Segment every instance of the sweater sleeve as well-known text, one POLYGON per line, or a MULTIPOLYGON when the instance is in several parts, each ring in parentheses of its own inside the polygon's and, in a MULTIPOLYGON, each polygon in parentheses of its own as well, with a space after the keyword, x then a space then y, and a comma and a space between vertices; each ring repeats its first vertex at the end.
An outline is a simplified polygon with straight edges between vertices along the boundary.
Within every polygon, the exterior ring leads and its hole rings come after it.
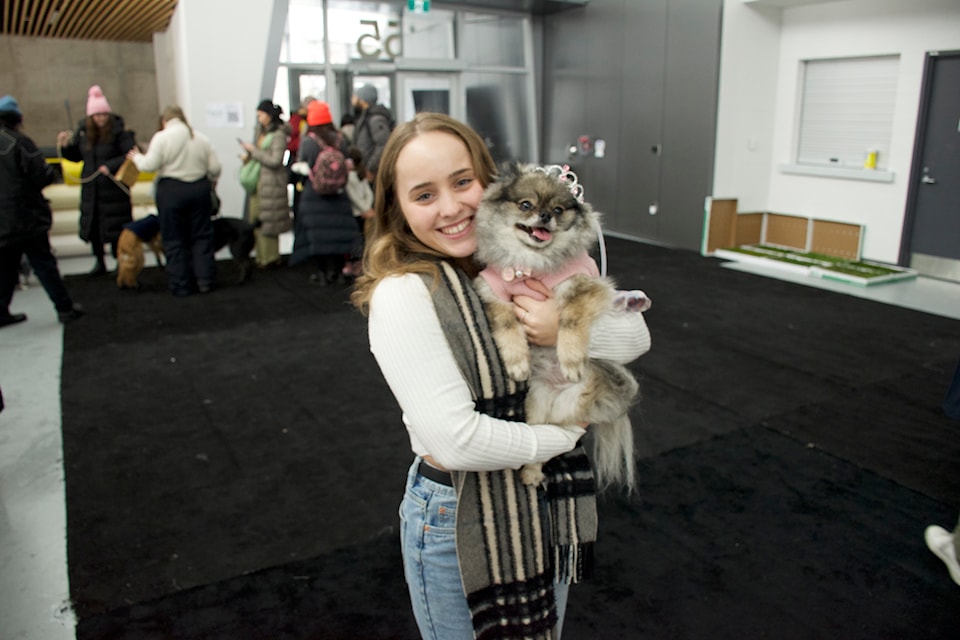
POLYGON ((408 275, 385 278, 377 285, 370 304, 369 333, 371 350, 404 415, 414 452, 420 455, 431 454, 438 463, 451 470, 477 471, 519 467, 525 463, 542 462, 572 449, 584 432, 582 428, 547 425, 533 425, 496 419, 476 411, 468 386, 460 373, 435 311, 428 288, 419 275, 408 275))
POLYGON ((167 139, 163 129, 154 134, 152 138, 145 154, 136 154, 133 158, 135 164, 140 171, 151 172, 158 172, 164 162, 164 155, 167 139))
POLYGON ((624 364, 631 362, 650 350, 652 341, 643 313, 636 311, 619 311, 611 310, 599 318, 592 328, 589 349, 589 357, 608 360, 624 364))

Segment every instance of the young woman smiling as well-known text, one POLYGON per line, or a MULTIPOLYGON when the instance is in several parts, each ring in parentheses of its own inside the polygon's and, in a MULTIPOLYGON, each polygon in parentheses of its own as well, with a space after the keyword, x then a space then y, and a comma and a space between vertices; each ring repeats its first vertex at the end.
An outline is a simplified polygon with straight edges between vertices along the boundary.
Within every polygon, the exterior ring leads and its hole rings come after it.
MULTIPOLYGON (((465 124, 441 114, 421 113, 396 128, 384 149, 377 177, 374 229, 364 255, 364 268, 353 295, 353 303, 368 316, 370 347, 401 409, 414 456, 400 508, 402 555, 413 611, 423 637, 450 640, 474 638, 559 638, 570 583, 580 580, 589 569, 596 530, 595 496, 590 465, 579 443, 585 427, 524 423, 524 385, 506 375, 472 281, 481 267, 472 260, 476 245, 474 217, 485 188, 495 176, 495 166, 481 138, 465 124), (518 468, 530 462, 545 462, 546 484, 530 488, 519 481, 518 468)), ((641 314, 609 312, 593 331, 590 355, 626 363, 650 349, 650 336, 641 314)), ((532 344, 555 345, 558 319, 554 301, 517 296, 513 301, 532 344)))

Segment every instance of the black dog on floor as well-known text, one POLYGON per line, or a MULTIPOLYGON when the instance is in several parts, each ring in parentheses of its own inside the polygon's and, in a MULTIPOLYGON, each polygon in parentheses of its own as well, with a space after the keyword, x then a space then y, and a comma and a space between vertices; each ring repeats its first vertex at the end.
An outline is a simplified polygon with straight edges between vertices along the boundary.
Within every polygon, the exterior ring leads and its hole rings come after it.
POLYGON ((212 220, 214 235, 214 242, 215 252, 226 246, 229 247, 231 255, 239 270, 237 284, 242 284, 250 278, 253 272, 253 260, 250 255, 255 245, 254 226, 241 219, 226 217, 217 217, 212 220))

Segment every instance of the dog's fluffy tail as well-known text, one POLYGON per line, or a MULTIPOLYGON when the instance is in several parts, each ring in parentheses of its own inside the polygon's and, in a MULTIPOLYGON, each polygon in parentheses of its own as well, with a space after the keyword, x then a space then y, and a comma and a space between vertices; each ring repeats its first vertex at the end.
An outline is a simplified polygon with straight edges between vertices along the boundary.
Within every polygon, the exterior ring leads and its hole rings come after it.
POLYGON ((635 455, 632 425, 628 414, 624 414, 611 423, 593 425, 590 430, 593 436, 593 463, 598 489, 602 490, 613 484, 620 484, 629 495, 636 489, 635 455))

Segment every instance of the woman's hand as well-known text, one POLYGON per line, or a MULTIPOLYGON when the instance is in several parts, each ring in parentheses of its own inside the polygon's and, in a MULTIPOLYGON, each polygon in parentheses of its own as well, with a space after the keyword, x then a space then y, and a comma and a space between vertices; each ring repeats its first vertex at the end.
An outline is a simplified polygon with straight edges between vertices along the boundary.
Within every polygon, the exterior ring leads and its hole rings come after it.
POLYGON ((72 137, 72 132, 68 131, 62 131, 57 134, 57 146, 62 147, 68 145, 72 137))
POLYGON ((139 155, 139 151, 136 147, 132 147, 128 153, 127 151, 126 158, 131 160, 132 161, 134 160, 135 156, 139 155))
POLYGON ((109 169, 106 165, 99 165, 98 170, 101 174, 108 175, 111 173, 109 169))
POLYGON ((524 329, 529 343, 538 346, 548 347, 555 346, 559 327, 559 312, 551 290, 538 280, 528 279, 527 283, 530 287, 546 296, 545 300, 538 300, 528 296, 518 295, 513 298, 514 310, 524 329))
POLYGON ((244 141, 240 141, 240 145, 248 155, 255 149, 254 145, 249 142, 244 141))

